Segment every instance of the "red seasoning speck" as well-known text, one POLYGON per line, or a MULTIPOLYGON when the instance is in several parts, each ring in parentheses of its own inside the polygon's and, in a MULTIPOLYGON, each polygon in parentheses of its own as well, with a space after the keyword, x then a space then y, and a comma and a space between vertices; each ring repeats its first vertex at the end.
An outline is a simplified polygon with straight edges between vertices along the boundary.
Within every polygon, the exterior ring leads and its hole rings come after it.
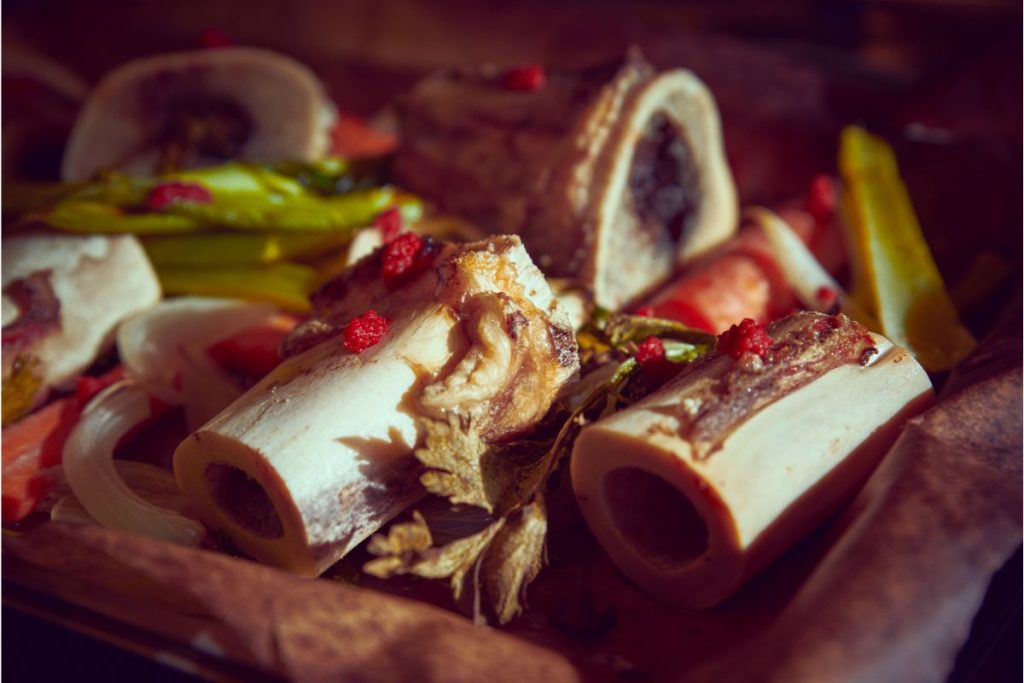
POLYGON ((373 224, 380 232, 383 240, 386 243, 391 242, 397 238, 401 232, 403 227, 403 219, 401 213, 397 207, 391 207, 380 214, 374 219, 373 224))
POLYGON ((815 293, 815 298, 824 308, 831 308, 836 302, 838 298, 838 293, 834 288, 823 286, 817 289, 815 293))
POLYGON ((763 358, 772 347, 773 341, 763 326, 746 317, 741 323, 732 326, 718 337, 717 347, 719 351, 737 360, 746 353, 752 353, 763 358))
POLYGON ((147 199, 147 205, 154 210, 161 210, 174 203, 186 203, 207 204, 212 201, 212 196, 209 190, 201 185, 189 183, 175 182, 160 183, 152 189, 147 199))
POLYGON ((638 349, 635 355, 636 360, 640 365, 645 367, 665 360, 665 351, 663 343, 658 337, 651 336, 638 345, 638 349))
POLYGON ((817 225, 821 226, 829 224, 833 219, 837 206, 836 188, 831 178, 826 175, 821 174, 816 176, 811 182, 805 204, 805 209, 814 219, 817 225))
POLYGON ((380 342, 388 330, 387 320, 380 316, 375 310, 371 309, 365 313, 352 319, 346 326, 343 332, 344 342, 344 347, 351 352, 358 354, 374 346, 380 342))
POLYGON ((516 91, 533 91, 543 87, 546 84, 547 78, 545 71, 540 65, 532 64, 534 65, 525 65, 513 68, 507 71, 504 76, 503 82, 506 89, 516 91))
POLYGON ((398 282, 411 271, 417 263, 418 257, 423 248, 424 242, 420 236, 414 233, 408 232, 400 235, 384 246, 382 266, 382 276, 386 284, 392 285, 398 282))
POLYGON ((655 310, 653 306, 646 305, 639 308, 635 311, 635 316, 646 317, 655 317, 655 310))

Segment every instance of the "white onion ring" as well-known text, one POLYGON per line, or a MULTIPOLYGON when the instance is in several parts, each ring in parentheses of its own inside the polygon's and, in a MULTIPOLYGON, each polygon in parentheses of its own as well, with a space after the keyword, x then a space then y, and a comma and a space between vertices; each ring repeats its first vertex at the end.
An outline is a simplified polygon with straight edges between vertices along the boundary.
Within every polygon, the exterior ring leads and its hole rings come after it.
MULTIPOLYGON (((148 502, 159 507, 169 509, 185 516, 193 515, 193 505, 180 490, 172 473, 162 468, 143 462, 123 460, 113 460, 114 466, 126 485, 148 502)), ((96 520, 91 517, 74 494, 70 493, 59 498, 50 511, 50 520, 82 524, 97 524, 96 520)))
POLYGON ((63 467, 68 484, 81 504, 92 518, 104 526, 186 545, 198 545, 205 535, 205 527, 199 522, 147 502, 126 485, 114 465, 113 452, 120 439, 132 428, 153 416, 150 394, 138 384, 129 380, 112 385, 95 397, 85 409, 64 446, 63 467))
POLYGON ((123 323, 117 333, 118 349, 127 375, 139 382, 167 403, 184 404, 189 428, 196 429, 242 394, 242 390, 206 355, 206 350, 216 342, 253 327, 271 318, 277 310, 271 305, 228 299, 186 297, 165 301, 123 323))

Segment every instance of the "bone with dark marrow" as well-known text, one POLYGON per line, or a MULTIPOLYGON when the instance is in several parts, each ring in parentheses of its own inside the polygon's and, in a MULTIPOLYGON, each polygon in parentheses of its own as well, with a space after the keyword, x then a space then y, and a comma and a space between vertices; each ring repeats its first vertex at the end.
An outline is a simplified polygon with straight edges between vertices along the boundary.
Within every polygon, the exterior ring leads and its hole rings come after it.
POLYGON ((624 61, 575 73, 550 73, 544 86, 529 92, 507 90, 497 70, 437 74, 421 82, 401 106, 401 142, 394 169, 400 183, 436 202, 442 210, 463 216, 491 233, 518 233, 546 275, 573 278, 591 292, 599 305, 615 309, 651 290, 679 265, 708 250, 734 233, 737 221, 736 193, 724 155, 718 112, 711 94, 694 74, 683 69, 658 73, 636 53, 624 61))
POLYGON ((146 175, 219 163, 229 159, 263 162, 310 160, 323 156, 329 149, 329 131, 336 118, 335 109, 312 70, 288 57, 260 49, 235 47, 171 54, 131 61, 108 74, 93 90, 76 120, 63 161, 62 174, 65 181, 82 181, 102 170, 118 170, 135 175, 146 175))
POLYGON ((906 420, 929 405, 933 394, 927 374, 907 352, 848 319, 804 312, 774 324, 769 331, 776 344, 766 362, 749 353, 737 360, 716 353, 688 368, 667 386, 633 406, 583 429, 575 445, 570 469, 578 503, 593 532, 618 567, 635 582, 660 598, 691 608, 704 608, 722 601, 845 502, 879 462, 906 420))
POLYGON ((423 436, 420 417, 472 421, 487 441, 499 441, 526 432, 541 419, 565 384, 577 377, 578 359, 573 329, 517 236, 499 236, 467 245, 433 244, 430 266, 407 282, 389 286, 380 278, 381 252, 376 252, 323 287, 313 298, 314 316, 295 331, 284 347, 290 355, 275 371, 185 441, 175 453, 175 474, 184 492, 198 504, 207 522, 227 532, 239 548, 259 559, 307 575, 317 575, 422 495, 419 466, 411 452, 423 436), (381 342, 358 355, 345 350, 340 332, 349 320, 373 308, 389 321, 389 330, 381 342))
POLYGON ((162 296, 157 278, 138 240, 132 236, 76 236, 28 233, 5 238, 2 245, 4 422, 16 417, 45 398, 51 389, 64 388, 111 346, 116 325, 126 318, 155 304, 162 296))

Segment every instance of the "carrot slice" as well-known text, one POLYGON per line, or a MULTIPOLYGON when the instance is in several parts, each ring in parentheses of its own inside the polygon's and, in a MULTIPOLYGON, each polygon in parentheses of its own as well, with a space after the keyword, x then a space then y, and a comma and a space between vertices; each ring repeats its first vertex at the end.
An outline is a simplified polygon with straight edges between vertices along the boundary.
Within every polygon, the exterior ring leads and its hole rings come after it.
POLYGON ((339 111, 337 122, 331 133, 334 153, 350 158, 370 157, 387 155, 394 151, 397 144, 397 136, 372 127, 363 119, 355 115, 339 111))

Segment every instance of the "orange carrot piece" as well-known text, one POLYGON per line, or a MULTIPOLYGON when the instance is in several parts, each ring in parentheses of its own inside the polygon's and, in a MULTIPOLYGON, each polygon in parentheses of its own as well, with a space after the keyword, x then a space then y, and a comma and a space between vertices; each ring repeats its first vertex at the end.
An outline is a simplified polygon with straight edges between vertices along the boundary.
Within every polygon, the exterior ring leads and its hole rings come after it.
POLYGON ((99 377, 81 377, 75 395, 56 400, 4 429, 0 438, 2 454, 2 491, 0 495, 0 510, 4 524, 19 521, 32 512, 49 491, 53 483, 53 468, 61 462, 64 444, 78 420, 84 407, 96 393, 123 377, 123 370, 119 367, 99 377))
POLYGON ((363 119, 357 116, 339 111, 337 122, 331 133, 334 153, 347 158, 357 158, 383 156, 393 152, 397 144, 397 136, 372 127, 363 119))

